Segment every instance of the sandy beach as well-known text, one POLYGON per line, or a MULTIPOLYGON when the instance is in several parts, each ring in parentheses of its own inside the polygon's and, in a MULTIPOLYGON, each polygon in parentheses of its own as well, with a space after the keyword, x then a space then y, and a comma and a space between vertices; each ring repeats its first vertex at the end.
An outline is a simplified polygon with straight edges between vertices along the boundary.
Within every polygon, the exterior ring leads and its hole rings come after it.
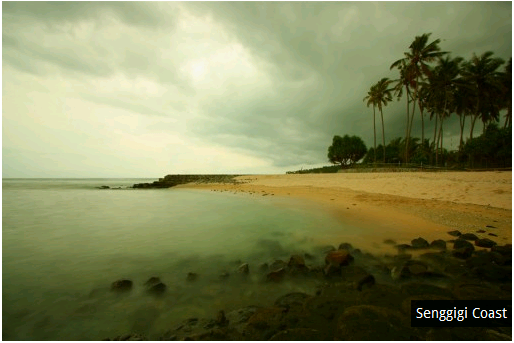
MULTIPOLYGON (((292 174, 282 175, 257 175, 236 177, 238 184, 186 184, 177 187, 246 194, 250 196, 268 196, 276 198, 289 197, 303 200, 307 204, 331 212, 346 222, 356 226, 371 225, 376 227, 373 237, 358 237, 356 244, 376 243, 386 239, 394 239, 400 244, 420 236, 428 240, 441 239, 449 240, 453 238, 446 233, 452 230, 458 230, 464 233, 474 233, 480 238, 490 238, 501 244, 512 243, 512 172, 391 172, 385 173, 292 174)), ((320 243, 338 242, 338 232, 332 237, 320 237, 320 243)))

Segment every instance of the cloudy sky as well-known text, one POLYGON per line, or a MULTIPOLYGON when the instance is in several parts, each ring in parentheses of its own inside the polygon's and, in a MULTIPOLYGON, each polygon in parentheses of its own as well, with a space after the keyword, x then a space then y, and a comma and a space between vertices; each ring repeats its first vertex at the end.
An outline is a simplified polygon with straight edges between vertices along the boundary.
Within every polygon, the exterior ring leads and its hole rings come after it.
MULTIPOLYGON (((466 58, 491 50, 499 57, 509 59, 512 51, 512 7, 510 2, 295 2, 93 2, 2 2, 2 23, 3 177, 158 177, 172 173, 275 173, 329 164, 326 155, 333 136, 348 134, 361 136, 369 148, 373 145, 372 112, 362 101, 371 85, 383 77, 397 78, 397 72, 389 70, 391 63, 401 58, 416 35, 432 32, 431 40, 441 38, 441 49, 466 58)), ((404 134, 405 101, 394 102, 384 109, 386 141, 404 134)), ((445 129, 447 148, 456 148, 458 141, 458 125, 450 122, 445 129)), ((419 114, 415 121, 414 135, 419 135, 419 114)), ((381 141, 381 130, 378 126, 377 140, 381 141)))

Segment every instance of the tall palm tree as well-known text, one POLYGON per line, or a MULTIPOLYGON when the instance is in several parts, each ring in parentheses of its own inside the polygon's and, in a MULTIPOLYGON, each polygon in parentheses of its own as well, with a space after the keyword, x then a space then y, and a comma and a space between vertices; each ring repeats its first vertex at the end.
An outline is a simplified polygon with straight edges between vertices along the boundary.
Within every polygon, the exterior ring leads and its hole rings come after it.
MULTIPOLYGON (((406 130, 405 137, 409 137, 409 129, 412 125, 411 126, 412 121, 410 118, 410 112, 409 105, 413 100, 411 94, 412 94, 411 89, 413 77, 413 68, 409 65, 408 65, 406 60, 401 60, 399 64, 395 66, 400 70, 400 77, 392 82, 397 82, 393 89, 396 96, 399 101, 403 94, 403 89, 405 86, 406 100, 407 98, 406 125, 406 130)), ((405 155, 404 156, 404 163, 407 163, 408 159, 408 148, 409 140, 405 139, 404 142, 406 145, 403 150, 405 155)))
POLYGON ((438 161, 438 155, 439 147, 442 152, 442 136, 444 119, 454 112, 455 104, 454 98, 456 89, 459 82, 460 64, 463 60, 460 56, 453 59, 452 60, 448 54, 445 58, 439 57, 437 66, 431 70, 426 87, 427 91, 427 106, 429 106, 431 112, 436 114, 436 119, 439 119, 439 128, 434 129, 440 131, 435 139, 436 155, 436 165, 438 161))
MULTIPOLYGON (((413 117, 417 101, 420 108, 420 112, 422 123, 422 143, 424 140, 424 120, 422 108, 420 105, 418 94, 420 87, 420 82, 424 77, 429 75, 430 69, 427 63, 434 61, 437 58, 443 56, 447 52, 441 52, 439 47, 440 39, 437 39, 427 45, 431 33, 426 33, 420 36, 416 36, 414 40, 409 47, 409 51, 404 53, 405 57, 402 59, 396 61, 391 65, 390 69, 402 67, 405 63, 410 67, 409 77, 413 92, 412 96, 414 101, 412 117, 413 117)), ((406 138, 406 144, 410 141, 406 138)), ((410 130, 407 138, 410 136, 410 130)), ((412 119, 410 124, 412 126, 412 119)))
POLYGON ((498 95, 501 94, 502 87, 501 82, 501 76, 497 69, 505 62, 500 58, 492 58, 493 52, 487 51, 479 57, 474 54, 471 60, 463 64, 462 76, 473 88, 475 100, 475 104, 471 124, 470 135, 470 139, 473 138, 473 132, 476 119, 480 117, 485 126, 486 122, 496 118, 499 112, 498 103, 498 95))
POLYGON ((380 111, 381 115, 382 127, 383 149, 383 162, 386 163, 386 153, 385 136, 384 127, 383 110, 383 106, 386 106, 388 102, 392 101, 392 97, 391 92, 394 89, 388 88, 392 81, 387 78, 383 78, 375 84, 375 101, 377 106, 380 111))
POLYGON ((371 86, 369 91, 368 92, 366 97, 364 97, 363 101, 364 101, 368 100, 366 104, 368 108, 371 105, 373 105, 373 121, 374 141, 374 163, 376 163, 376 126, 375 122, 376 122, 375 118, 376 118, 375 112, 375 108, 377 104, 376 93, 376 84, 371 86))

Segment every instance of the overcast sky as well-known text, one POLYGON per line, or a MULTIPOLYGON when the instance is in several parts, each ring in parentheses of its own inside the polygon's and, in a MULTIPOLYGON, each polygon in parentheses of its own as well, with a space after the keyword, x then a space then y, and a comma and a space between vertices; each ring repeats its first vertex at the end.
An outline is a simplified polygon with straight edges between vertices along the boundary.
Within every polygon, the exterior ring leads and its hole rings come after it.
MULTIPOLYGON (((431 41, 440 37, 442 49, 465 58, 490 50, 507 61, 512 51, 512 7, 510 2, 295 2, 93 2, 2 2, 3 177, 159 177, 172 173, 275 173, 329 164, 326 154, 333 136, 348 134, 361 136, 368 147, 373 146, 373 110, 362 101, 371 85, 383 77, 397 78, 397 70, 389 71, 391 63, 401 58, 416 35, 432 32, 431 41)), ((386 142, 405 133, 405 103, 402 99, 384 108, 386 142)), ((445 146, 455 149, 458 142, 458 124, 449 122, 445 130, 445 146)), ((420 136, 420 117, 415 118, 414 135, 420 136)), ((377 140, 381 142, 381 127, 377 125, 377 140)), ((431 137, 432 125, 427 126, 427 135, 431 137)))

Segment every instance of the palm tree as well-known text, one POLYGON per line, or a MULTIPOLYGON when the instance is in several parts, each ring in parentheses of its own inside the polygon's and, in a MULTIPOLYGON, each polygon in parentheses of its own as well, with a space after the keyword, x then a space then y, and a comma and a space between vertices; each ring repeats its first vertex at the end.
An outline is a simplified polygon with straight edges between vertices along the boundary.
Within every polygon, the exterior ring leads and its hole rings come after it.
POLYGON ((381 114, 382 127, 383 149, 383 162, 386 163, 386 154, 385 135, 384 128, 383 109, 382 107, 387 105, 388 102, 392 101, 391 93, 392 89, 388 88, 392 81, 387 78, 383 78, 375 84, 375 100, 379 110, 381 114))
MULTIPOLYGON (((441 52, 439 47, 440 39, 436 40, 427 45, 431 33, 426 33, 420 36, 416 36, 414 40, 409 47, 409 51, 404 53, 405 58, 396 61, 391 65, 390 69, 399 68, 406 64, 410 67, 410 74, 409 72, 410 81, 413 91, 412 97, 414 102, 412 117, 414 116, 416 101, 417 101, 420 108, 420 112, 422 123, 422 143, 424 140, 424 120, 422 108, 418 96, 420 81, 430 74, 430 69, 427 63, 433 61, 437 58, 443 56, 447 52, 441 52)), ((408 144, 410 140, 406 139, 406 143, 408 144)), ((410 129, 407 137, 410 137, 410 129)), ((409 151, 407 147, 405 151, 409 151)), ((412 126, 412 119, 410 124, 412 126)))
POLYGON ((505 68, 505 72, 503 72, 501 76, 503 88, 502 97, 503 108, 506 107, 507 111, 505 118, 504 128, 512 126, 512 58, 510 58, 505 68))
POLYGON ((372 86, 371 85, 370 89, 367 94, 369 94, 362 100, 365 101, 367 100, 367 107, 368 107, 373 104, 373 121, 374 141, 374 163, 376 163, 376 132, 375 117, 376 119, 375 111, 375 107, 377 103, 376 94, 376 84, 372 86))
MULTIPOLYGON (((410 111, 409 106, 411 101, 413 101, 411 94, 410 88, 412 83, 413 76, 412 67, 407 64, 406 60, 402 60, 396 67, 400 70, 400 78, 391 82, 397 82, 393 89, 398 101, 402 97, 403 91, 404 86, 407 100, 406 132, 405 137, 408 137, 410 132, 409 129, 412 125, 411 126, 412 121, 410 118, 410 111)), ((405 154, 404 157, 404 163, 407 163, 408 159, 408 148, 409 140, 405 138, 404 143, 407 144, 403 150, 405 154)))
POLYGON ((473 132, 476 119, 480 117, 484 125, 492 119, 496 119, 499 111, 498 101, 498 95, 501 94, 502 87, 500 73, 496 70, 505 62, 500 58, 492 58, 493 52, 487 51, 479 57, 473 54, 472 60, 464 63, 462 73, 463 79, 467 81, 473 88, 475 103, 471 124, 470 135, 470 139, 473 138, 473 132))
POLYGON ((439 127, 434 129, 439 131, 438 135, 434 134, 436 153, 436 165, 438 162, 438 156, 439 146, 442 152, 443 147, 442 136, 444 119, 454 112, 455 104, 454 98, 456 89, 459 82, 460 64, 463 60, 460 56, 452 59, 448 55, 445 58, 439 57, 437 66, 431 70, 428 78, 428 82, 423 93, 427 95, 427 106, 429 106, 432 114, 436 114, 436 120, 439 119, 439 127))

